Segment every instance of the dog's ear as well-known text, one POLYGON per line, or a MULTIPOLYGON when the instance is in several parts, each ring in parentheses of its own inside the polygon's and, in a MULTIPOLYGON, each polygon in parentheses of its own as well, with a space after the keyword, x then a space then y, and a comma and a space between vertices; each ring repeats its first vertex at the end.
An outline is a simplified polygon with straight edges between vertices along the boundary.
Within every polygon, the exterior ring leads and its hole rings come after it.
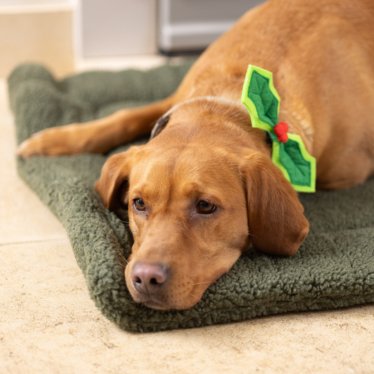
POLYGON ((124 197, 128 184, 128 180, 134 155, 139 147, 131 147, 129 150, 109 157, 103 166, 99 180, 95 183, 95 188, 100 196, 105 207, 111 210, 116 211, 121 208, 123 208, 126 204, 124 197))
POLYGON ((294 255, 297 251, 308 233, 309 229, 309 224, 304 215, 304 209, 298 198, 297 194, 290 183, 287 181, 279 169, 274 165, 270 159, 263 155, 258 153, 247 157, 242 167, 242 173, 244 180, 247 201, 248 223, 249 234, 255 248, 268 253, 280 255, 294 255))

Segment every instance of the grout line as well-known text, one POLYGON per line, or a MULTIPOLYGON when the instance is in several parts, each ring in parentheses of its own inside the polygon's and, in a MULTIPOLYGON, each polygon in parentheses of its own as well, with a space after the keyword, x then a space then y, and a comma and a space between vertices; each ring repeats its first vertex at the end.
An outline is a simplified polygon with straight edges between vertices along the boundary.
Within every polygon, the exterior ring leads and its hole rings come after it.
POLYGON ((2 247, 10 245, 21 245, 30 244, 45 243, 66 241, 68 243, 70 243, 68 238, 66 237, 56 237, 58 238, 44 239, 40 239, 20 241, 10 242, 4 242, 0 243, 0 247, 2 247))

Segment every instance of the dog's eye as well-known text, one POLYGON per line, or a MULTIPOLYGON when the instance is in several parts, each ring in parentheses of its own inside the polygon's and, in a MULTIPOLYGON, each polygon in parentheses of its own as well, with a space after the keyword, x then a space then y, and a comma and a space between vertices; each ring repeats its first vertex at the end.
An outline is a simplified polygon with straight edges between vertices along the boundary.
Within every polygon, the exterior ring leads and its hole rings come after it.
POLYGON ((140 211, 144 211, 146 210, 146 206, 144 200, 140 198, 136 198, 134 199, 133 200, 133 206, 134 206, 136 210, 140 211))
POLYGON ((216 211, 217 207, 217 206, 205 200, 199 200, 196 205, 196 209, 197 213, 202 214, 211 214, 216 211))

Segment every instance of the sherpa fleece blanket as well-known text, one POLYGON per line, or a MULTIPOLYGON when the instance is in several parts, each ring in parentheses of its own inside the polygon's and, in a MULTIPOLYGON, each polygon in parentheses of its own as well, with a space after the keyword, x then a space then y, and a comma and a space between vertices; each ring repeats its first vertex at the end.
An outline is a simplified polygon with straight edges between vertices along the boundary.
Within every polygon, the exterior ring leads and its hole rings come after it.
MULTIPOLYGON (((70 238, 77 262, 85 277, 90 295, 103 314, 122 328, 131 331, 156 331, 170 329, 193 327, 238 321, 277 313, 331 309, 374 302, 374 180, 350 190, 334 192, 322 192, 300 196, 311 224, 311 232, 297 255, 291 259, 266 255, 252 251, 242 257, 231 270, 208 289, 200 303, 190 310, 182 311, 155 311, 133 302, 126 288, 123 273, 123 257, 129 254, 131 247, 131 235, 123 222, 103 207, 92 187, 107 156, 90 154, 75 156, 53 157, 35 157, 25 160, 18 159, 18 173, 64 225, 70 238)), ((16 68, 9 78, 9 93, 11 107, 15 115, 17 138, 19 143, 35 132, 48 127, 89 120, 106 115, 120 108, 139 105, 167 96, 175 89, 189 67, 187 63, 180 66, 163 66, 146 72, 131 70, 116 72, 88 72, 56 80, 47 69, 38 65, 23 65, 16 68)))

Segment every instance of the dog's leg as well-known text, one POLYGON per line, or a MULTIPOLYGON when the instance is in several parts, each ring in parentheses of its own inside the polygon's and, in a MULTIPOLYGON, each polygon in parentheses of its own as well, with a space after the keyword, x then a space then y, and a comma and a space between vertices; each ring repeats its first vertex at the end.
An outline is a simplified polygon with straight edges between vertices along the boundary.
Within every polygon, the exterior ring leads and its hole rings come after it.
POLYGON ((154 122, 166 112, 173 104, 173 96, 166 99, 159 101, 149 105, 137 108, 125 109, 119 111, 102 119, 96 120, 81 124, 71 124, 59 127, 49 128, 33 135, 19 146, 17 154, 22 157, 28 157, 34 155, 56 155, 84 153, 104 153, 117 146, 124 144, 151 132, 154 122))

